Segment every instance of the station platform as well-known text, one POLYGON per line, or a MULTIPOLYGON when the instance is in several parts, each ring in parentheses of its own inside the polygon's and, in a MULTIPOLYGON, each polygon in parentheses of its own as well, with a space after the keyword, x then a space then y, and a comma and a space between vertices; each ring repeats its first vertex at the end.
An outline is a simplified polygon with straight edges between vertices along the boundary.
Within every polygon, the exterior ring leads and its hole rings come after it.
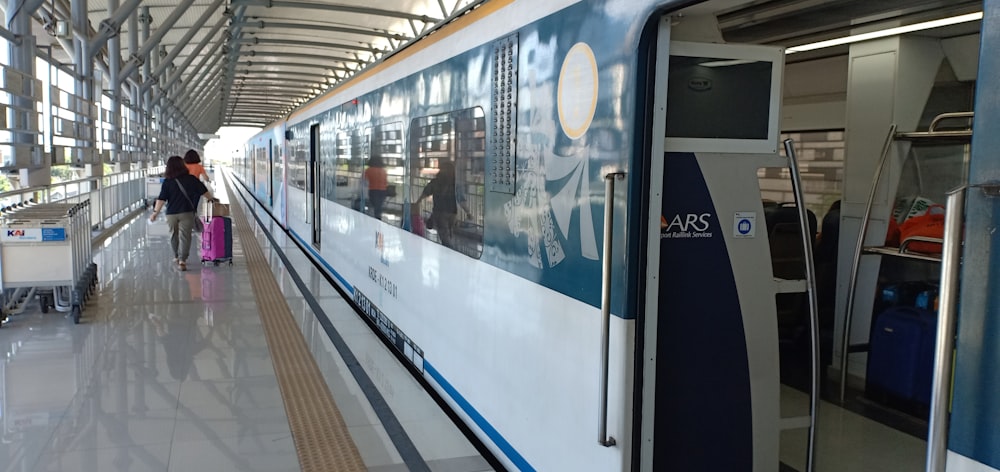
MULTIPOLYGON (((391 350, 293 240, 251 199, 244 199, 232 182, 216 186, 214 194, 230 204, 233 223, 233 264, 198 264, 197 235, 187 271, 180 271, 173 262, 165 219, 149 222, 149 210, 137 210, 115 221, 107 232, 95 233, 93 259, 99 271, 97 292, 84 308, 81 324, 75 325, 67 313, 43 313, 34 301, 0 328, 0 472, 111 471, 269 471, 479 472, 504 469, 474 443, 391 350)), ((919 433, 921 425, 908 424, 903 416, 889 417, 862 403, 845 408, 823 401, 820 407, 819 470, 918 470, 926 443, 919 433)), ((783 432, 780 472, 803 470, 787 464, 803 464, 807 437, 800 429, 783 432)), ((782 385, 783 416, 808 408, 808 394, 782 385)))
POLYGON ((138 213, 93 248, 100 276, 97 292, 85 308, 79 326, 61 313, 44 313, 31 307, 0 328, 0 423, 0 472, 53 471, 339 471, 366 470, 380 472, 411 471, 472 472, 494 470, 489 462, 291 240, 237 196, 217 184, 216 195, 231 204, 234 232, 234 264, 199 265, 195 248, 184 272, 173 263, 165 221, 148 222, 149 213, 138 213))

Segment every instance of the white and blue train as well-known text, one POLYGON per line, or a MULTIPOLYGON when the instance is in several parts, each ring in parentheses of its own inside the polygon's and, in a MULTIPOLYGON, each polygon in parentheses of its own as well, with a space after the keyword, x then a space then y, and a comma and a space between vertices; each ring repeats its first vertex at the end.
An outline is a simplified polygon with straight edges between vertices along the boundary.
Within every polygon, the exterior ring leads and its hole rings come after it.
MULTIPOLYGON (((932 62, 924 39, 897 35, 841 47, 841 63, 819 54, 813 61, 842 66, 847 90, 816 97, 839 97, 839 113, 826 102, 809 125, 788 127, 789 116, 805 115, 813 101, 781 105, 792 70, 782 46, 721 43, 719 15, 754 2, 645 0, 533 1, 492 0, 297 110, 254 137, 233 166, 248 190, 333 278, 507 469, 566 471, 773 471, 792 461, 801 470, 815 468, 820 326, 811 318, 805 364, 812 366, 803 408, 789 408, 790 390, 782 385, 783 346, 781 296, 807 292, 811 280, 778 279, 761 187, 763 169, 788 168, 780 133, 806 129, 847 129, 847 148, 880 148, 889 123, 917 128, 943 62, 960 69, 947 50, 932 62), (385 165, 388 196, 377 219, 363 173, 376 158, 385 165), (435 178, 453 189, 454 201, 420 197, 435 178), (920 107, 905 107, 902 93, 920 97, 920 107), (454 221, 429 218, 436 211, 451 212, 454 221), (853 132, 864 121, 878 131, 853 132)), ((985 298, 989 276, 963 285, 963 310, 960 327, 950 434, 946 434, 948 470, 1000 471, 1000 430, 990 428, 997 416, 977 417, 969 407, 991 412, 999 406, 996 369, 988 369, 996 346, 995 306, 985 298)), ((836 310, 841 313, 854 235, 877 159, 869 156, 846 170, 836 310)), ((984 56, 971 78, 977 88, 977 127, 996 124, 999 63, 984 56)), ((1000 4, 970 2, 982 11, 982 47, 1000 42, 1000 4)), ((995 163, 978 160, 979 142, 972 141, 970 184, 985 184, 995 163)), ((880 193, 870 216, 874 229, 884 228, 894 199, 880 193)), ((862 281, 873 293, 879 266, 862 265, 862 281)), ((992 238, 967 238, 965 251, 988 249, 992 238)), ((846 337, 867 337, 868 326, 857 317, 846 337)), ((989 192, 970 198, 969 205, 993 208, 989 192)), ((838 316, 829 337, 845 336, 838 316)), ((846 369, 862 378, 854 356, 846 369)), ((990 226, 995 213, 969 225, 990 226)), ((985 133, 982 142, 997 140, 998 133, 985 133)))

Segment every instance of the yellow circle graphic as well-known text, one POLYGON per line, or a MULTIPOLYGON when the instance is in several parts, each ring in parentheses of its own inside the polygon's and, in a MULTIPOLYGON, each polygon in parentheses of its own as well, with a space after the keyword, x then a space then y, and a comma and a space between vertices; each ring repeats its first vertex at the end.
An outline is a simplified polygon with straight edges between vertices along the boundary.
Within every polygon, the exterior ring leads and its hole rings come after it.
POLYGON ((559 121, 564 132, 572 139, 576 139, 584 135, 591 125, 596 110, 598 93, 598 72, 596 60, 592 49, 585 43, 580 42, 574 45, 566 55, 561 68, 558 84, 557 97, 559 121))

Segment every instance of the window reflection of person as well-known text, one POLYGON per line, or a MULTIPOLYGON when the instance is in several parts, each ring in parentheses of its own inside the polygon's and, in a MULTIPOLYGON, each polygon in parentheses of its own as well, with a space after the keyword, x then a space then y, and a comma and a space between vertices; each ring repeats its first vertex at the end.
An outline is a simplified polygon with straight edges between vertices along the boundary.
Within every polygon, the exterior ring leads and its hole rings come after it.
POLYGON ((384 167, 384 163, 380 157, 376 156, 370 159, 368 167, 364 172, 364 178, 365 184, 368 190, 368 196, 373 213, 374 218, 381 220, 384 204, 387 197, 387 190, 388 186, 387 177, 387 172, 384 167))
POLYGON ((427 228, 436 230, 442 245, 453 249, 454 226, 456 222, 458 205, 456 197, 455 178, 455 168, 453 162, 441 162, 437 175, 424 187, 420 196, 415 203, 419 204, 424 198, 431 197, 433 206, 427 228))

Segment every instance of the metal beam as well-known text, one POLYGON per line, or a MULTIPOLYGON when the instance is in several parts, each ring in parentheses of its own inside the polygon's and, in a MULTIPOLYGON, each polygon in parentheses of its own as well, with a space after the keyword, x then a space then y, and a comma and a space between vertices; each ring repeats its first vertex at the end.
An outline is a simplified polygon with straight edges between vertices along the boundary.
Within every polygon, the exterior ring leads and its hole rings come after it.
MULTIPOLYGON (((224 68, 215 66, 225 57, 219 54, 214 56, 207 56, 205 58, 212 57, 212 62, 206 67, 202 69, 197 78, 193 81, 189 81, 189 87, 179 94, 177 101, 183 103, 187 102, 191 98, 191 94, 195 94, 206 86, 209 81, 205 79, 211 74, 216 75, 220 75, 224 68)), ((159 95, 169 92, 161 91, 159 95)))
POLYGON ((242 22, 242 26, 256 27, 260 29, 275 28, 283 28, 299 30, 314 30, 352 34, 369 37, 374 36, 401 41, 410 39, 410 36, 376 29, 366 29, 354 28, 343 26, 324 24, 263 21, 254 19, 242 22))
POLYGON ((247 107, 260 106, 267 107, 271 110, 285 110, 297 105, 298 102, 294 101, 271 101, 262 99, 256 100, 250 100, 244 99, 242 100, 234 101, 232 105, 228 108, 231 110, 243 110, 247 107))
POLYGON ((241 61, 236 64, 248 68, 257 66, 266 67, 270 66, 277 67, 295 67, 316 69, 329 70, 334 70, 355 71, 355 69, 351 69, 343 66, 333 66, 317 63, 282 62, 258 61, 259 62, 247 61, 241 61))
POLYGON ((288 77, 289 78, 313 78, 318 82, 326 82, 328 79, 334 81, 338 79, 335 76, 322 74, 289 72, 283 71, 256 71, 244 69, 240 69, 235 72, 237 75, 236 79, 243 77, 268 78, 281 79, 288 77))
POLYGON ((209 80, 205 81, 200 88, 194 91, 190 90, 182 95, 180 103, 185 103, 185 112, 189 114, 192 107, 200 105, 203 100, 205 95, 221 86, 224 82, 225 75, 223 69, 218 69, 209 80))
MULTIPOLYGON (((227 45, 228 50, 226 52, 227 63, 225 67, 224 77, 226 78, 227 83, 231 84, 234 70, 239 56, 242 49, 242 44, 235 42, 243 36, 243 26, 238 24, 231 28, 227 45)), ((222 92, 220 109, 224 108, 229 98, 229 90, 227 89, 222 92)), ((241 13, 245 13, 246 5, 238 5, 237 8, 242 8, 241 13)), ((219 121, 221 122, 223 118, 220 112, 219 121)), ((243 20, 241 16, 234 20, 243 20)))
POLYGON ((299 58, 320 61, 321 63, 340 62, 345 62, 356 63, 360 65, 368 64, 366 62, 355 58, 334 56, 318 54, 298 53, 290 53, 266 51, 240 51, 237 56, 264 57, 299 58))
POLYGON ((0 27, 0 37, 4 38, 15 45, 20 46, 22 41, 20 35, 17 35, 2 27, 0 27))
MULTIPOLYGON (((88 47, 92 59, 99 52, 110 38, 118 36, 121 26, 128 18, 141 4, 143 0, 127 0, 125 4, 114 9, 110 16, 100 22, 97 33, 90 41, 88 47)), ((109 3, 109 11, 112 7, 109 3)))
POLYGON ((277 85, 291 83, 295 83, 304 85, 319 89, 324 88, 321 85, 328 87, 333 84, 323 83, 325 84, 320 84, 315 81, 294 79, 278 79, 258 77, 239 77, 241 78, 236 78, 232 81, 234 89, 242 86, 239 84, 269 84, 273 83, 277 85))
MULTIPOLYGON (((227 18, 224 14, 219 20, 185 60, 177 69, 176 73, 169 75, 165 84, 167 89, 180 79, 183 73, 200 54, 211 40, 226 23, 227 18)), ((224 42, 224 38, 220 38, 206 56, 202 57, 202 60, 194 71, 198 71, 203 64, 208 60, 208 56, 215 54, 224 42)))
MULTIPOLYGON (((220 39, 207 54, 203 55, 201 60, 198 65, 194 68, 189 76, 188 85, 187 89, 195 87, 199 84, 211 68, 223 58, 223 56, 215 53, 221 49, 225 39, 220 39), (206 63, 210 60, 213 60, 212 64, 206 67, 206 63), (193 78, 196 74, 200 75, 196 78, 193 78)), ((167 82, 171 85, 182 77, 183 69, 179 69, 167 82)), ((172 98, 182 94, 168 90, 168 95, 172 98)), ((195 57, 192 54, 191 58, 195 57)))
MULTIPOLYGON (((196 0, 180 0, 180 3, 172 13, 143 44, 139 51, 139 55, 143 56, 155 50, 161 40, 195 1, 196 0)), ((121 72, 122 77, 128 77, 137 71, 139 64, 133 58, 121 72)))
POLYGON ((214 101, 216 96, 222 93, 220 88, 223 84, 224 76, 220 73, 213 77, 206 87, 191 98, 182 102, 183 112, 188 115, 196 116, 196 112, 206 106, 207 103, 214 101))
POLYGON ((232 93, 234 97, 245 96, 255 96, 264 97, 273 96, 282 97, 303 98, 309 96, 309 92, 305 91, 302 87, 295 87, 291 88, 287 91, 279 91, 259 90, 252 87, 245 86, 238 90, 233 90, 232 93))
POLYGON ((365 46, 361 44, 354 45, 339 43, 316 41, 310 41, 290 39, 260 38, 260 37, 238 39, 234 41, 239 44, 265 45, 301 46, 321 48, 338 49, 352 51, 365 51, 373 54, 378 53, 383 53, 386 51, 370 46, 365 46))
POLYGON ((436 23, 443 20, 424 15, 420 15, 394 10, 389 10, 355 6, 338 4, 326 4, 302 2, 277 0, 233 0, 232 5, 261 6, 271 8, 271 7, 305 9, 313 9, 379 16, 419 21, 426 23, 436 23))
MULTIPOLYGON (((183 48, 189 44, 194 35, 198 33, 207 21, 222 4, 222 0, 215 0, 188 30, 178 43, 151 73, 152 77, 161 77, 167 68, 180 52, 183 48)), ((221 17, 213 31, 217 32, 224 22, 225 17, 221 17)), ((148 80, 141 85, 145 90, 151 85, 148 80)), ((172 84, 165 84, 163 88, 169 90, 172 84)), ((176 77, 178 74, 172 74, 176 77)))

